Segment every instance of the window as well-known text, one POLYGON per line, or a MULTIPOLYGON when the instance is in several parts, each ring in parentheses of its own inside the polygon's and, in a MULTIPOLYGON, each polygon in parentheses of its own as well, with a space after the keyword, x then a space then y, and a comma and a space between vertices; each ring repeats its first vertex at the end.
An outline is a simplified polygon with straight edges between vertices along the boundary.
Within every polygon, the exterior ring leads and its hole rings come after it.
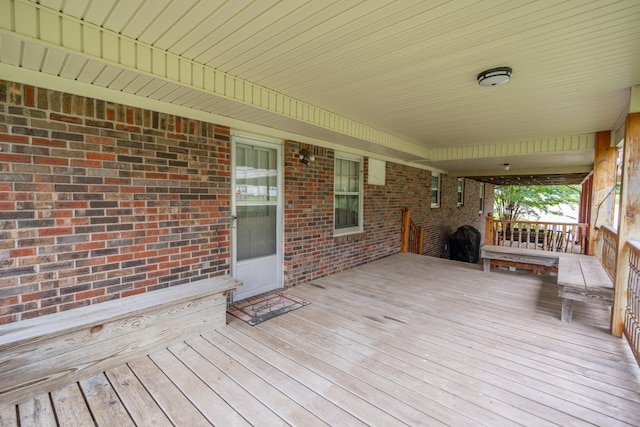
POLYGON ((431 185, 431 207, 436 208, 440 207, 440 175, 432 172, 431 185))
POLYGON ((457 206, 463 206, 464 204, 464 178, 457 178, 457 206))
POLYGON ((334 235, 340 235, 356 233, 363 231, 362 194, 363 190, 362 175, 362 158, 350 157, 336 154, 334 173, 334 235))
POLYGON ((485 189, 485 185, 484 183, 480 183, 479 190, 479 214, 482 214, 484 211, 484 207, 485 189))

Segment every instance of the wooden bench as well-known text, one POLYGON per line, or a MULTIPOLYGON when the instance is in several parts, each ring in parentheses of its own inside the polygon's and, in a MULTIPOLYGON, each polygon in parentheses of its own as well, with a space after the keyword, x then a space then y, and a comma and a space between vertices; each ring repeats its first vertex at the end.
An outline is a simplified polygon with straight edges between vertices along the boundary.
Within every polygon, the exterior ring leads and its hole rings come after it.
POLYGON ((562 305, 561 320, 569 322, 572 320, 573 301, 579 301, 613 307, 614 293, 614 288, 613 283, 597 258, 592 256, 580 255, 574 255, 572 256, 561 256, 560 261, 557 280, 559 287, 558 295, 562 298, 562 305))
POLYGON ((561 321, 571 322, 572 318, 573 301, 579 301, 607 306, 613 306, 614 292, 613 283, 597 258, 593 256, 510 247, 489 245, 481 247, 481 256, 483 260, 483 268, 485 272, 490 271, 492 263, 520 268, 531 269, 535 271, 557 271, 558 296, 562 298, 562 304, 561 321))
POLYGON ((499 266, 503 266, 535 270, 534 272, 542 271, 557 272, 558 270, 559 253, 532 249, 493 245, 485 245, 481 247, 481 257, 483 260, 483 271, 490 271, 492 264, 499 266))
POLYGON ((226 322, 227 295, 242 284, 231 276, 219 276, 189 283, 26 320, 0 326, 0 407, 16 404, 38 394, 50 391, 112 368, 202 333, 224 326, 226 322))

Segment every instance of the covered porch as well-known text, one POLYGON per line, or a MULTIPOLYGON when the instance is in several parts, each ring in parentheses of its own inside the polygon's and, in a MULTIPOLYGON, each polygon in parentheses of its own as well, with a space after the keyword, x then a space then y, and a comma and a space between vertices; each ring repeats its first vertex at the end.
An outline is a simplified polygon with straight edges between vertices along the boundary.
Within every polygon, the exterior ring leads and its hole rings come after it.
POLYGON ((252 327, 228 315, 229 325, 216 331, 188 338, 185 342, 13 407, 1 408, 0 425, 104 425, 152 424, 159 425, 524 425, 640 425, 640 379, 638 366, 626 342, 609 334, 610 309, 576 303, 573 323, 560 323, 560 300, 552 277, 494 270, 484 274, 478 265, 406 253, 398 254, 289 289, 290 294, 307 299, 312 304, 252 327))

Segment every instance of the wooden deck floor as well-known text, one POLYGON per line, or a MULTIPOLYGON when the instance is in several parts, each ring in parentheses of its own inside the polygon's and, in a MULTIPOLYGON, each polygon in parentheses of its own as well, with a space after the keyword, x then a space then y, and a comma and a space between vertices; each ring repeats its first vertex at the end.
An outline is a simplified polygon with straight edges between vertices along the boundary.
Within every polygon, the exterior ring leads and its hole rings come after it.
POLYGON ((230 316, 228 326, 162 351, 15 407, 0 409, 0 425, 50 425, 106 426, 151 425, 203 426, 210 425, 306 426, 483 425, 496 426, 517 425, 598 425, 603 426, 640 425, 640 372, 624 341, 607 334, 609 311, 576 303, 573 323, 560 323, 560 303, 555 286, 538 275, 493 271, 484 275, 479 266, 403 253, 383 260, 290 289, 290 293, 311 301, 311 305, 252 327, 230 316))

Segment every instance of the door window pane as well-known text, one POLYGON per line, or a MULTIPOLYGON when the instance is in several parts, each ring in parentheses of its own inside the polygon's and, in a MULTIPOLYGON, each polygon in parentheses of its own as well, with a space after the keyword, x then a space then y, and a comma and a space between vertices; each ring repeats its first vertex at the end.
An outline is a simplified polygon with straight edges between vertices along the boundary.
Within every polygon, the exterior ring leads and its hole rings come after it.
POLYGON ((255 147, 238 144, 236 150, 236 189, 235 193, 237 201, 277 201, 277 154, 276 150, 267 148, 255 147))
POLYGON ((271 205, 269 206, 237 206, 237 261, 276 254, 276 206, 271 205))

